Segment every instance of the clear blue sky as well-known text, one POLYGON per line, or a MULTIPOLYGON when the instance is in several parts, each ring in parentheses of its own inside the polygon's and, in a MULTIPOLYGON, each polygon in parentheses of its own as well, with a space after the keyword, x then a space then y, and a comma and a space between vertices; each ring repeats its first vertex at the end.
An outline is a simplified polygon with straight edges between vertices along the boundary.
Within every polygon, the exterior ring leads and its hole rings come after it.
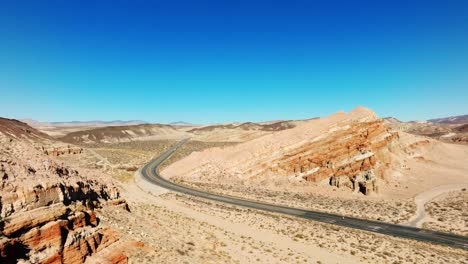
POLYGON ((305 118, 325 115, 341 110, 347 111, 359 105, 371 108, 381 116, 393 116, 405 120, 423 119, 468 113, 468 1, 236 1, 232 0, 200 1, 134 1, 45 1, 4 0, 0 2, 0 116, 15 118, 31 118, 43 121, 138 119, 154 122, 184 121, 198 123, 237 121, 305 118))

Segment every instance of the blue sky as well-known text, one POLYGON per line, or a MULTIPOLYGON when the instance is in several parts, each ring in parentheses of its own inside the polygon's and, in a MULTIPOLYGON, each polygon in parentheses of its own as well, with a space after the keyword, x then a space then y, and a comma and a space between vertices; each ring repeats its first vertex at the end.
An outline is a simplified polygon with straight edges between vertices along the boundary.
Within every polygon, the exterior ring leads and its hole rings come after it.
POLYGON ((184 121, 198 123, 306 118, 325 115, 341 110, 347 111, 359 105, 371 108, 381 116, 394 116, 403 120, 425 119, 468 113, 468 1, 177 1, 118 1, 6 1, 0 1, 0 116, 15 118, 31 118, 44 121, 138 119, 154 122, 184 121))

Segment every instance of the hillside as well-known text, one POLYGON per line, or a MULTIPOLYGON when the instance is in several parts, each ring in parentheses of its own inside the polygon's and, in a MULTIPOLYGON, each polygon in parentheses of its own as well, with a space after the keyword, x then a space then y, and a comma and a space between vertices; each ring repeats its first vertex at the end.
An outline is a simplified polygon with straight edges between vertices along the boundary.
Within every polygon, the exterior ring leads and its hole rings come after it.
POLYGON ((173 139, 180 139, 187 136, 185 132, 180 131, 169 125, 153 124, 142 124, 144 125, 124 126, 113 126, 91 129, 89 130, 72 132, 58 139, 67 142, 77 144, 106 143, 127 142, 137 140, 150 140, 173 139))
MULTIPOLYGON (((290 187, 299 189, 303 186, 317 186, 320 191, 335 188, 368 194, 375 192, 390 195, 393 191, 411 195, 418 190, 455 179, 466 181, 466 176, 459 178, 467 168, 463 165, 468 157, 465 146, 449 146, 442 143, 392 130, 383 120, 378 118, 372 111, 364 108, 358 108, 348 113, 338 113, 324 118, 308 121, 291 129, 268 135, 234 146, 221 149, 209 149, 199 153, 194 153, 186 158, 169 166, 163 173, 174 180, 215 185, 239 184, 279 190, 290 187), (430 171, 429 168, 436 170, 430 162, 425 162, 425 158, 433 160, 440 153, 449 151, 442 157, 437 158, 439 169, 451 167, 450 173, 445 173, 444 177, 425 181, 414 188, 400 189, 403 182, 409 186, 414 186, 414 180, 408 182, 403 175, 408 175, 408 164, 413 164, 413 170, 430 171), (424 152, 428 157, 420 156, 424 152), (456 163, 456 170, 451 163, 456 163), (433 152, 438 148, 440 152, 433 152)), ((424 174, 417 174, 410 177, 429 177, 424 174)))
POLYGON ((437 124, 467 124, 468 122, 468 115, 463 115, 459 116, 455 116, 443 118, 432 119, 428 120, 429 122, 437 124))
MULTIPOLYGON (((451 124, 448 120, 451 118, 439 119, 438 118, 439 122, 404 122, 394 118, 385 118, 385 122, 393 129, 409 133, 416 135, 429 137, 435 139, 445 142, 450 143, 464 144, 468 144, 468 133, 467 124, 460 124, 454 121, 453 120, 451 124)), ((457 119, 462 123, 463 119, 457 119)))
POLYGON ((46 134, 37 130, 37 129, 33 128, 27 124, 17 120, 13 119, 0 118, 0 134, 8 137, 15 138, 35 140, 42 139, 50 139, 50 137, 46 134))
POLYGON ((298 123, 302 121, 277 121, 279 122, 265 123, 266 124, 249 122, 238 124, 231 123, 227 124, 216 125, 197 127, 191 129, 186 132, 192 134, 194 139, 202 141, 219 142, 243 142, 258 138, 271 133, 289 129, 295 127, 297 122, 298 123))
MULTIPOLYGON (((57 138, 67 143, 76 144, 111 143, 137 141, 160 140, 175 140, 189 137, 196 141, 213 142, 243 142, 269 134, 280 131, 293 128, 302 121, 280 121, 262 124, 249 122, 240 124, 229 124, 205 126, 181 125, 145 124, 139 125, 117 126, 110 126, 95 128, 83 128, 77 131, 72 131, 57 138)), ((52 129, 47 129, 48 133, 56 134, 58 130, 60 134, 65 131, 61 128, 52 129)))

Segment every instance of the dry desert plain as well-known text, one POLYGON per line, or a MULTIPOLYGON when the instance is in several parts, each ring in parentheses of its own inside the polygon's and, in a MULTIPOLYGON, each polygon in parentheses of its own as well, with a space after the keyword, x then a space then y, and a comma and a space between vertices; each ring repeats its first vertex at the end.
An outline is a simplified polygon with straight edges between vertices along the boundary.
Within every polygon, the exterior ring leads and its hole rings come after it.
POLYGON ((463 124, 407 123, 377 117, 371 110, 360 107, 348 113, 340 112, 326 117, 307 120, 197 126, 193 125, 127 124, 115 126, 88 126, 74 127, 27 124, 16 120, 0 119, 0 146, 1 210, 0 263, 303 263, 468 263, 468 252, 462 249, 399 238, 219 203, 173 192, 149 185, 139 175, 138 168, 183 138, 191 137, 161 168, 160 174, 176 183, 211 192, 283 205, 399 224, 416 226, 468 236, 468 147, 462 139, 465 134, 449 135, 455 131, 463 131, 463 124))

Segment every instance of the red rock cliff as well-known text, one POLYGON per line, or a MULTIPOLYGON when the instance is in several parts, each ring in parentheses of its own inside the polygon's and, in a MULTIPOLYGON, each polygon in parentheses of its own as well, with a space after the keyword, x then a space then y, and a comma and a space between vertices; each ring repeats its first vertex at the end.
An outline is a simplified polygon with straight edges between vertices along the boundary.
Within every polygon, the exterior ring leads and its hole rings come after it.
MULTIPOLYGON (((58 163, 41 152, 36 150, 27 142, 0 137, 0 214, 1 218, 0 229, 0 263, 15 263, 21 259, 33 263, 83 263, 87 257, 113 244, 119 239, 112 230, 100 227, 98 218, 93 210, 110 201, 115 204, 125 204, 125 200, 121 200, 118 189, 108 180, 89 171, 79 171, 58 163)), ((115 257, 110 263, 126 263, 126 256, 115 257)))

